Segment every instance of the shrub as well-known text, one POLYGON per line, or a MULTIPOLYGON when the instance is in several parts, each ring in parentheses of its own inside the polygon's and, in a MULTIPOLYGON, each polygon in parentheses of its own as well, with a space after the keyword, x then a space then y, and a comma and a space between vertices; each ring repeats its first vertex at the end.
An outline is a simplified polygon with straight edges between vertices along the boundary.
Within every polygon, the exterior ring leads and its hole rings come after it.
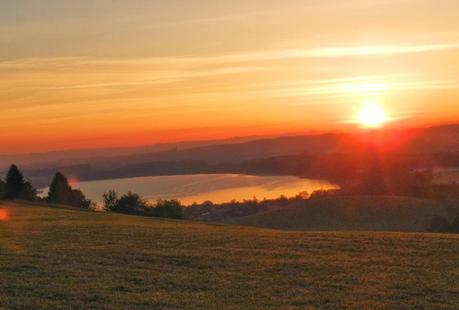
POLYGON ((320 189, 322 190, 317 190, 312 193, 309 198, 312 200, 313 199, 319 199, 324 198, 337 196, 340 192, 340 190, 336 189, 326 189, 328 190, 320 189))
POLYGON ((96 205, 94 202, 89 199, 86 198, 82 191, 77 189, 73 189, 71 193, 71 198, 70 205, 76 207, 78 207, 84 209, 95 209, 96 205))
POLYGON ((146 201, 137 194, 130 192, 122 196, 118 199, 116 199, 117 195, 109 197, 114 193, 109 192, 104 195, 111 201, 108 206, 110 211, 128 214, 142 214, 147 208, 151 208, 146 201))
POLYGON ((159 217, 175 219, 184 219, 183 208, 181 204, 178 200, 158 200, 157 203, 154 208, 150 208, 147 212, 148 215, 159 217))
POLYGON ((103 194, 104 209, 107 211, 136 215, 177 219, 183 219, 184 217, 182 206, 178 200, 158 200, 155 206, 150 205, 149 203, 137 194, 129 192, 119 198, 118 194, 115 190, 111 190, 103 194))

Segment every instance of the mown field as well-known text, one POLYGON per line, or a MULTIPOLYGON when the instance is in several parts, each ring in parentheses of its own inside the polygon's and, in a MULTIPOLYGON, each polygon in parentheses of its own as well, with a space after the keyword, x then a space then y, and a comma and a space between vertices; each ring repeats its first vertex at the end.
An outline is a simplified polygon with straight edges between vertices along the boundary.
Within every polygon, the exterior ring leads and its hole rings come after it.
POLYGON ((436 216, 451 217, 442 206, 432 200, 409 197, 389 196, 338 196, 319 199, 312 199, 275 210, 244 217, 231 219, 226 222, 236 224, 277 229, 304 230, 327 230, 331 231, 342 230, 352 230, 408 232, 426 232, 432 219, 436 216))
POLYGON ((0 209, 0 309, 7 309, 252 309, 457 309, 459 302, 459 236, 443 234, 360 232, 320 232, 282 231, 225 225, 217 225, 180 221, 152 219, 130 216, 103 214, 37 206, 28 206, 4 203, 0 209))

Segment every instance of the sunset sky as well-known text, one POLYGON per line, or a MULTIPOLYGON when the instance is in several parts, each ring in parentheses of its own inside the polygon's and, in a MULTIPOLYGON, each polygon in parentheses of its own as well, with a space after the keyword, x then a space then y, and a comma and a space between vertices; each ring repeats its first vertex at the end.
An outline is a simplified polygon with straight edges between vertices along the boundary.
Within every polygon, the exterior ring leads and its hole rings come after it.
POLYGON ((387 126, 404 127, 459 122, 459 0, 234 0, 230 1, 200 0, 187 1, 121 0, 0 0, 0 154, 75 148, 140 145, 169 141, 211 139, 238 136, 356 129, 359 112, 367 105, 378 105, 386 112, 387 126))

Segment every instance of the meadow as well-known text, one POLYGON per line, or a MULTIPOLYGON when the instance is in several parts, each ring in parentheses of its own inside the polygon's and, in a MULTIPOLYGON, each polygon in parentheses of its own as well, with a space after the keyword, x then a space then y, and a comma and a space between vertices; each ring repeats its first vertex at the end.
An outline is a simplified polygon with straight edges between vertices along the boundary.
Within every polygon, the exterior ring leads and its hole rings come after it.
POLYGON ((9 309, 266 309, 456 309, 459 302, 459 236, 446 234, 332 231, 328 232, 308 231, 283 231, 249 227, 147 218, 123 215, 88 212, 49 206, 2 202, 0 209, 0 309, 9 309))
POLYGON ((431 219, 437 216, 449 218, 448 211, 435 200, 411 197, 381 195, 367 196, 363 195, 343 196, 338 196, 319 199, 312 199, 300 201, 285 207, 240 218, 233 218, 226 220, 227 223, 278 229, 299 230, 326 230, 330 231, 341 230, 358 230, 408 232, 424 232, 428 230, 431 219))

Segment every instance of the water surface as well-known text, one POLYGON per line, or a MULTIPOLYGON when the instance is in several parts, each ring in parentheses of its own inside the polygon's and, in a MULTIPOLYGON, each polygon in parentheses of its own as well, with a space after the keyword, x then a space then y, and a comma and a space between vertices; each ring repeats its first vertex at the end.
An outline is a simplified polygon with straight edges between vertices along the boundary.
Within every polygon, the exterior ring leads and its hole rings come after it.
POLYGON ((155 176, 79 182, 72 186, 82 190, 87 197, 96 202, 101 202, 102 194, 112 188, 120 194, 130 191, 137 193, 149 200, 153 201, 157 199, 178 199, 184 204, 200 203, 209 200, 215 203, 227 202, 233 200, 241 200, 254 198, 261 199, 265 198, 269 199, 278 197, 282 195, 293 196, 303 191, 312 192, 319 189, 329 189, 338 187, 325 180, 305 179, 289 176, 257 176, 234 174, 203 174, 195 175, 155 176))

